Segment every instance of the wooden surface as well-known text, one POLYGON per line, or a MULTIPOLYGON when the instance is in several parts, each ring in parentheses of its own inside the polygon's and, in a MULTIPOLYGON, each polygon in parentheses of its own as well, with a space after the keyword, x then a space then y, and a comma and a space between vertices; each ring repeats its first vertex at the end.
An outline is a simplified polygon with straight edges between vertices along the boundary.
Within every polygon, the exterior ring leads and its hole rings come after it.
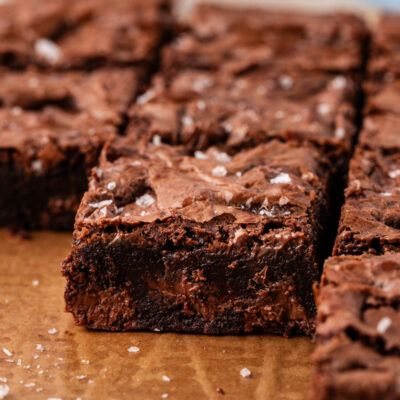
POLYGON ((63 290, 65 282, 60 273, 60 263, 69 250, 72 235, 46 232, 34 234, 31 240, 23 240, 0 231, 0 385, 7 385, 10 389, 6 399, 39 399, 58 398, 63 400, 76 399, 192 399, 290 399, 297 400, 308 399, 310 372, 309 357, 313 347, 309 339, 303 338, 287 339, 269 336, 212 337, 208 336, 146 333, 109 333, 88 331, 73 324, 72 317, 63 311, 63 290), (252 373, 251 378, 243 378, 239 371, 246 366, 252 373), (136 353, 127 351, 132 345, 141 349, 136 353), (217 388, 222 388, 226 395, 219 394, 217 388), (163 375, 170 378, 170 382, 163 379, 163 375))

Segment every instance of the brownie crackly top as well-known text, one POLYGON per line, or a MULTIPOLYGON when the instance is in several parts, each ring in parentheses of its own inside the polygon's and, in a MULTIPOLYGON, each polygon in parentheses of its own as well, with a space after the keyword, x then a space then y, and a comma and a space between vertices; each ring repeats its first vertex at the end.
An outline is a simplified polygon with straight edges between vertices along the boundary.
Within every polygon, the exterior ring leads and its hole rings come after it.
POLYGON ((73 163, 80 155, 71 153, 72 149, 78 149, 78 154, 84 154, 89 166, 95 165, 99 149, 109 136, 117 132, 129 104, 140 86, 141 78, 141 69, 114 68, 95 71, 89 73, 75 72, 46 74, 35 69, 15 72, 0 70, 0 122, 1 126, 0 139, 1 162, 6 163, 11 154, 16 163, 35 172, 40 173, 63 161, 68 159, 73 163))
POLYGON ((139 89, 143 78, 143 69, 138 68, 107 68, 89 72, 46 73, 33 68, 22 71, 15 72, 8 70, 0 69, 0 102, 3 107, 19 107, 27 110, 38 111, 47 106, 54 106, 72 113, 85 112, 96 120, 104 123, 121 124, 123 115, 139 89))
POLYGON ((254 66, 288 64, 306 70, 345 71, 361 69, 363 48, 360 44, 366 36, 365 24, 358 18, 343 14, 316 16, 266 12, 261 10, 226 9, 208 5, 201 5, 189 20, 187 32, 181 35, 164 52, 164 70, 170 72, 183 67, 206 69, 220 69, 227 73, 244 71, 254 66))
POLYGON ((177 217, 203 223, 224 215, 237 224, 253 224, 268 220, 296 225, 300 221, 308 221, 309 209, 324 204, 324 193, 327 177, 327 171, 317 152, 311 148, 297 148, 274 141, 250 150, 242 152, 233 157, 212 148, 205 153, 197 151, 194 157, 180 155, 181 149, 163 145, 159 146, 149 145, 145 154, 138 150, 137 154, 132 153, 130 157, 121 157, 112 163, 104 162, 94 172, 90 182, 89 191, 85 196, 77 216, 77 224, 95 224, 105 220, 109 223, 137 224, 177 217))
POLYGON ((172 78, 158 77, 149 91, 140 97, 130 112, 131 119, 127 134, 137 138, 143 138, 149 142, 156 134, 166 143, 182 144, 189 150, 204 149, 213 144, 224 147, 227 152, 232 152, 262 143, 275 137, 286 140, 312 141, 324 146, 349 150, 356 130, 355 126, 357 93, 358 86, 352 76, 334 75, 316 73, 309 75, 292 70, 280 69, 269 70, 256 69, 232 79, 221 73, 193 70, 185 70, 177 74, 172 78))
POLYGON ((316 368, 314 382, 316 399, 397 399, 399 395, 398 378, 400 374, 400 365, 399 358, 400 342, 398 332, 400 328, 400 316, 398 309, 400 298, 400 259, 398 254, 388 253, 381 256, 346 256, 330 258, 325 264, 321 290, 318 300, 318 316, 319 324, 316 335, 318 345, 313 357, 316 368))
POLYGON ((399 76, 400 72, 400 16, 393 14, 386 14, 381 19, 373 31, 371 49, 371 54, 370 61, 368 64, 368 70, 371 76, 380 77, 383 75, 395 75, 399 76))
POLYGON ((338 236, 333 254, 359 254, 366 252, 381 254, 386 251, 395 250, 400 247, 400 214, 399 210, 400 204, 400 158, 398 153, 388 153, 384 150, 371 150, 358 148, 350 165, 349 184, 346 190, 346 199, 342 212, 338 236))

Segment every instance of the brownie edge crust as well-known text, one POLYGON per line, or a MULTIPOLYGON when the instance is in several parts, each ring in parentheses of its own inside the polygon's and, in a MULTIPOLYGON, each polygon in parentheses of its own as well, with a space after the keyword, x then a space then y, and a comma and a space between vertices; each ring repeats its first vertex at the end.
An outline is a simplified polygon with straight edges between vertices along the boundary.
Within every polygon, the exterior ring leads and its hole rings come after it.
POLYGON ((319 244, 326 208, 327 169, 314 148, 297 148, 273 141, 231 157, 212 148, 205 153, 197 152, 195 157, 182 156, 179 149, 164 145, 148 148, 110 162, 104 161, 93 173, 89 188, 82 201, 76 220, 72 252, 63 263, 63 273, 67 280, 65 295, 66 309, 73 314, 77 324, 93 329, 117 331, 136 330, 191 332, 218 334, 249 332, 267 332, 285 335, 312 334, 314 327, 315 309, 312 286, 319 278, 319 244))

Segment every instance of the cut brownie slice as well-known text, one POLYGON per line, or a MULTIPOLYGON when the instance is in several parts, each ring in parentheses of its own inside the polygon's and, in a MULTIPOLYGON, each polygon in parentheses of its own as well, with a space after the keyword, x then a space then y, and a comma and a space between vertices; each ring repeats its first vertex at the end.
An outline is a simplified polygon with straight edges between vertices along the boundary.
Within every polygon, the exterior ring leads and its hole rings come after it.
POLYGON ((112 0, 53 0, 49 2, 39 2, 35 0, 15 0, 2 2, 0 6, 0 18, 2 22, 2 29, 0 35, 0 63, 13 66, 25 66, 32 63, 47 67, 69 68, 74 67, 92 67, 100 64, 153 63, 157 55, 157 49, 165 39, 164 35, 169 23, 169 7, 168 0, 112 0))
POLYGON ((318 310, 318 323, 316 337, 317 347, 313 357, 315 368, 313 384, 314 390, 314 398, 320 400, 375 400, 400 398, 399 382, 400 378, 400 339, 398 334, 400 327, 400 254, 389 253, 381 256, 346 256, 330 258, 325 264, 320 293, 317 298, 318 310))
POLYGON ((155 80, 150 90, 140 97, 130 112, 130 124, 127 131, 128 136, 149 141, 156 137, 169 144, 183 144, 189 152, 206 149, 208 146, 216 144, 232 155, 241 149, 248 148, 275 138, 286 141, 313 142, 338 165, 345 165, 351 149, 356 129, 356 106, 358 102, 358 85, 354 79, 349 76, 318 73, 306 74, 289 69, 272 69, 258 68, 233 78, 217 72, 193 70, 185 70, 168 79, 163 76, 155 80))
POLYGON ((400 72, 400 15, 392 14, 383 16, 375 28, 373 32, 372 38, 370 59, 368 63, 368 69, 371 76, 379 78, 386 77, 390 79, 394 76, 399 76, 400 72))
POLYGON ((102 146, 109 137, 117 133, 128 107, 140 84, 140 70, 108 69, 89 73, 81 73, 49 74, 31 70, 24 72, 0 72, 0 100, 4 107, 0 109, 0 225, 6 225, 18 229, 23 228, 34 229, 38 228, 71 229, 81 197, 87 186, 87 173, 95 165, 102 146))
POLYGON ((209 5, 200 5, 187 22, 186 30, 173 41, 164 51, 164 73, 171 74, 186 68, 209 70, 221 70, 225 73, 240 73, 258 66, 280 65, 285 66, 289 65, 305 70, 344 71, 359 70, 362 66, 365 40, 367 36, 365 24, 359 19, 348 14, 315 15, 276 13, 254 9, 230 9, 209 5))
POLYGON ((196 152, 195 158, 181 155, 182 148, 150 145, 144 149, 131 150, 130 157, 119 157, 113 162, 104 162, 94 172, 76 218, 72 252, 63 265, 63 273, 67 280, 65 296, 67 310, 74 315, 76 323, 94 329, 117 331, 148 329, 159 331, 200 332, 218 334, 260 331, 289 335, 301 333, 310 334, 313 330, 315 309, 311 285, 319 279, 320 241, 326 215, 326 191, 329 169, 315 149, 306 146, 299 148, 275 141, 231 156, 212 148, 205 152, 196 152))
POLYGON ((398 150, 392 153, 381 149, 369 150, 360 146, 356 151, 355 155, 350 164, 349 181, 339 226, 339 230, 334 250, 334 255, 347 254, 357 254, 368 253, 381 254, 387 251, 400 251, 400 154, 398 150))

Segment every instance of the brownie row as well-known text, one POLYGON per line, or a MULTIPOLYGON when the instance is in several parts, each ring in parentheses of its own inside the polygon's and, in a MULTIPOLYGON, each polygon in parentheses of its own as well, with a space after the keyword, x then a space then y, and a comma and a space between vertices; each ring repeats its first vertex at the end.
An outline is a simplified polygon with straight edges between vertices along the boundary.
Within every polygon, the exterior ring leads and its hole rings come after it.
POLYGON ((400 214, 399 210, 400 200, 400 110, 398 106, 400 97, 400 72, 398 68, 400 35, 400 17, 390 16, 383 18, 373 35, 365 90, 366 100, 363 128, 350 167, 347 187, 336 241, 333 253, 336 257, 329 259, 325 264, 318 301, 317 347, 313 359, 315 365, 314 382, 314 391, 316 399, 396 399, 400 397, 399 382, 400 374, 399 343, 400 319, 399 309, 400 295, 400 214))
POLYGON ((163 48, 160 68, 147 91, 137 98, 130 110, 125 136, 114 136, 104 147, 99 165, 93 172, 76 217, 72 251, 63 264, 63 274, 67 277, 66 306, 78 324, 95 329, 120 331, 142 329, 220 334, 260 331, 288 335, 314 332, 315 305, 312 287, 318 280, 336 204, 333 194, 346 170, 357 131, 357 116, 360 100, 360 83, 368 34, 364 24, 356 18, 348 15, 311 16, 272 13, 261 11, 226 9, 213 6, 200 6, 171 43, 163 48))

